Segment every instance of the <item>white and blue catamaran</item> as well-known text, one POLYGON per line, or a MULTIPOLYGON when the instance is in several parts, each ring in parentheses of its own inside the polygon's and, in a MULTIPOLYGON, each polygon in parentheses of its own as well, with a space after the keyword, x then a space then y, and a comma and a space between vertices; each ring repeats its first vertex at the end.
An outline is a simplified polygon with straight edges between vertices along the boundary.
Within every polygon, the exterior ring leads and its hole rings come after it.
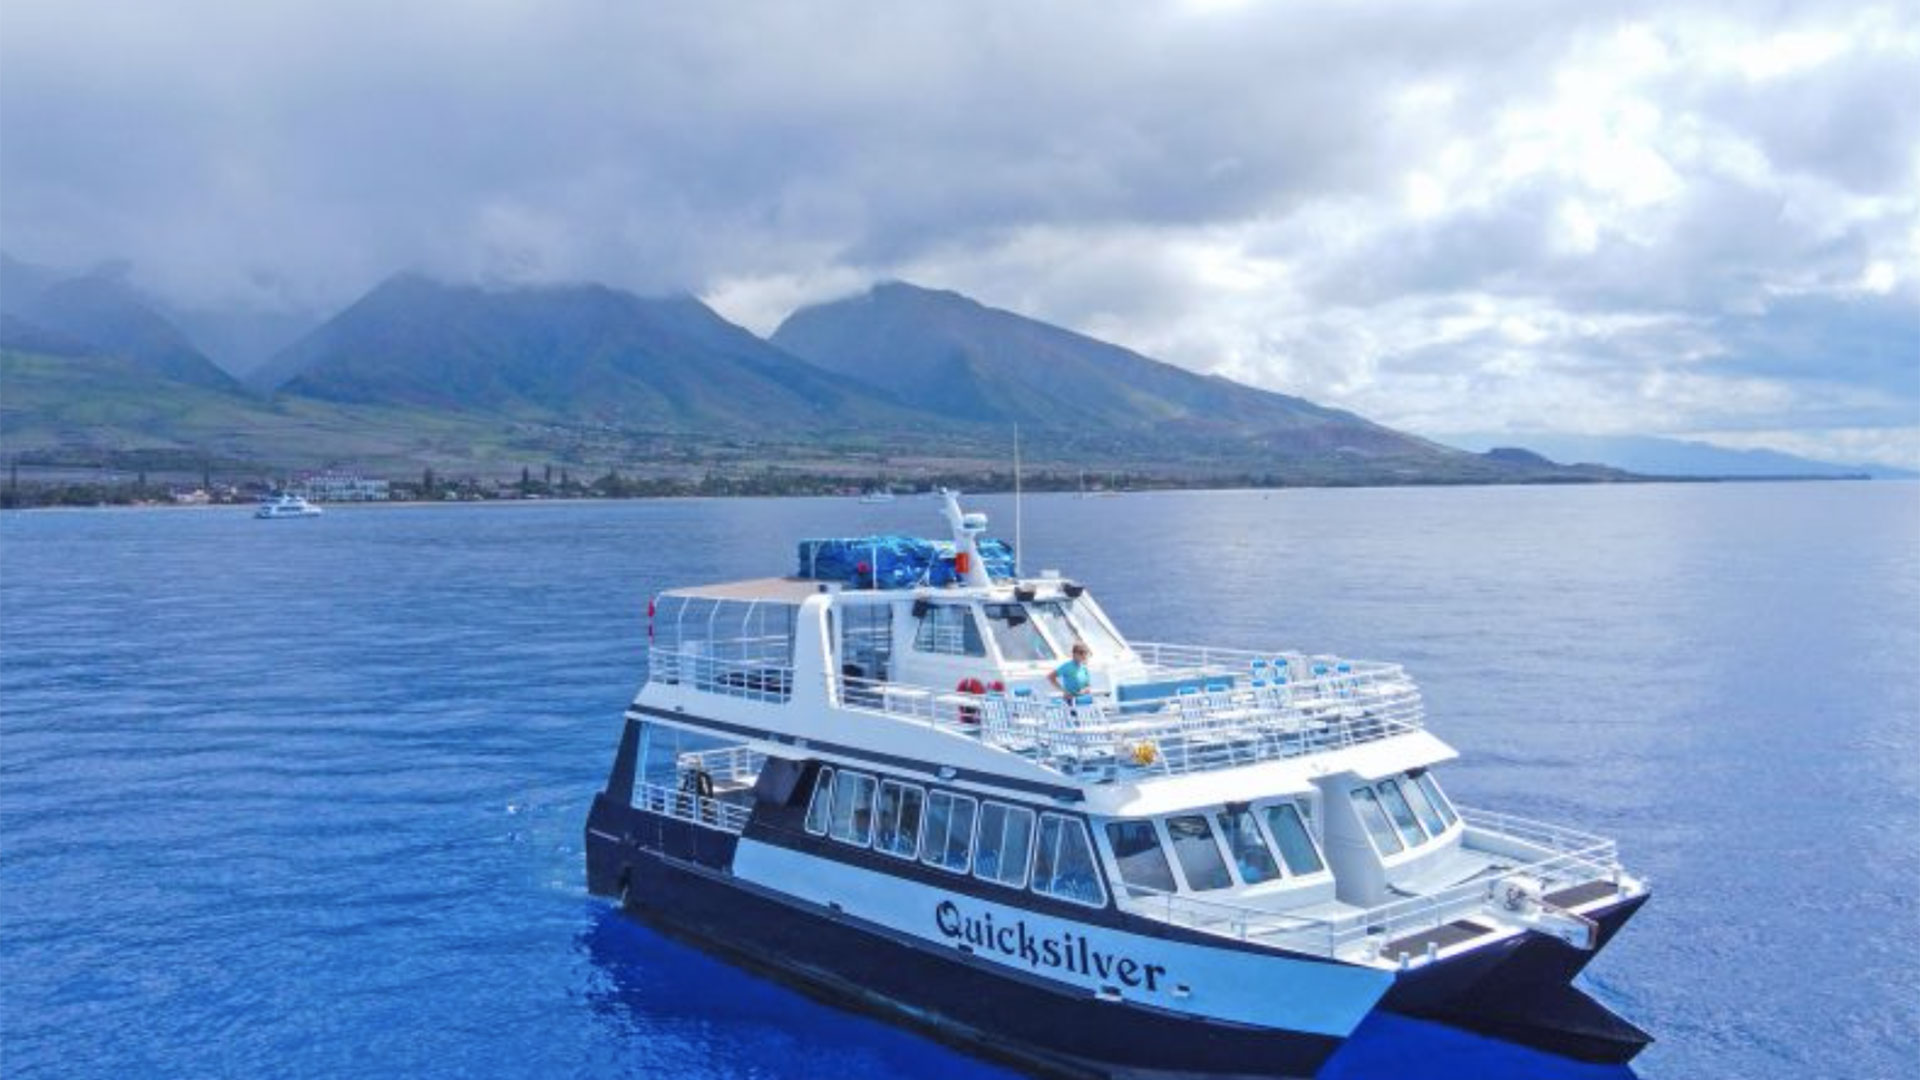
POLYGON ((615 764, 586 824, 589 887, 649 921, 743 962, 1048 1072, 1078 1075, 1310 1076, 1375 1009, 1434 1018, 1592 1061, 1628 1061, 1650 1038, 1570 985, 1574 977, 1649 896, 1645 883, 1623 870, 1611 841, 1566 828, 1453 805, 1435 775, 1456 753, 1425 728, 1420 692, 1399 666, 1283 651, 1247 651, 1129 642, 1081 584, 1057 574, 1017 578, 1005 547, 983 538, 986 520, 945 496, 951 541, 901 553, 890 539, 802 543, 799 575, 671 590, 651 604, 649 678, 628 710, 615 764), (1092 647, 1091 692, 1066 701, 1047 679, 1078 641, 1092 647))

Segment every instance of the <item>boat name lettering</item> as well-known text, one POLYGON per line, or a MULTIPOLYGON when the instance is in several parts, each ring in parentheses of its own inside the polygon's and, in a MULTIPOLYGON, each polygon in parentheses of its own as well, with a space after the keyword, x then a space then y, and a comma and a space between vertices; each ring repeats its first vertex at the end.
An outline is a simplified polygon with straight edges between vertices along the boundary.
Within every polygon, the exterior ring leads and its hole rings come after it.
POLYGON ((1166 968, 1102 951, 1083 935, 1065 930, 1051 936, 1037 936, 1024 920, 996 922, 991 911, 978 916, 966 914, 951 900, 939 903, 934 914, 939 931, 949 939, 1023 961, 1032 969, 1062 970, 1157 992, 1166 968))

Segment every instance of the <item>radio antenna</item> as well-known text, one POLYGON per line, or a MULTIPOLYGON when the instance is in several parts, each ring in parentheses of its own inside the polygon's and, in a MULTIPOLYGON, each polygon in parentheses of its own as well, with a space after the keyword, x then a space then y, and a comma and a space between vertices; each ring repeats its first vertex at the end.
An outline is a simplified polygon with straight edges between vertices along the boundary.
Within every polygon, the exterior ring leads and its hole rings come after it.
POLYGON ((1017 421, 1014 425, 1013 461, 1015 512, 1014 576, 1017 582, 1021 576, 1020 567, 1023 548, 1022 523, 1022 493, 1019 427, 1017 421))

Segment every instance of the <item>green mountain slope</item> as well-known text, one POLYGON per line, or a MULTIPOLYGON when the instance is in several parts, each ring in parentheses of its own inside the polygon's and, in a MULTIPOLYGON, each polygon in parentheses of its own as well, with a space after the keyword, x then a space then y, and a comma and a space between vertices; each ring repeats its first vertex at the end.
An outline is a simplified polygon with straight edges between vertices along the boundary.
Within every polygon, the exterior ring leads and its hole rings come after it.
POLYGON ((892 282, 855 298, 803 309, 784 321, 771 342, 820 366, 884 389, 919 407, 986 422, 1018 422, 1032 430, 1106 430, 1187 442, 1239 441, 1243 449, 1290 455, 1344 453, 1377 456, 1448 457, 1458 453, 1380 426, 1343 411, 1195 373, 1071 331, 983 305, 957 294, 892 282))
POLYGON ((0 310, 10 317, 8 335, 17 340, 36 332, 54 335, 82 343, 98 354, 121 357, 146 373, 217 391, 239 391, 239 384, 191 344, 190 340, 117 273, 105 271, 64 279, 7 257, 0 269, 0 310))
POLYGON ((444 285, 410 273, 389 280, 272 361, 262 374, 285 397, 660 430, 737 431, 840 429, 912 423, 912 414, 856 383, 806 364, 726 321, 692 298, 646 299, 600 286, 496 290, 444 285))

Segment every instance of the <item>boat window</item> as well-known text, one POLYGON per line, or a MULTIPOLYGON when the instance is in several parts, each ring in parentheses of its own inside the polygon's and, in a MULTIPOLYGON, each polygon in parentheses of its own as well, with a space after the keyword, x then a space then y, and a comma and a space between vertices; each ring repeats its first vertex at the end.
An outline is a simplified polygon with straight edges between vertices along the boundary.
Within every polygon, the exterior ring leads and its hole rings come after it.
POLYGON ((1152 892, 1163 893, 1176 892, 1178 888, 1157 833, 1150 820, 1112 821, 1105 827, 1121 879, 1129 886, 1131 894, 1137 896, 1152 892))
POLYGON ((1168 836, 1189 888, 1196 892, 1231 887, 1232 881, 1206 818, 1198 814, 1167 818, 1166 823, 1168 836))
POLYGON ((1409 847, 1419 846, 1428 839, 1395 781, 1386 780, 1377 785, 1381 800, 1409 847))
POLYGON ((864 847, 870 843, 872 832, 872 805, 876 782, 874 776, 842 771, 835 775, 829 834, 833 839, 864 847))
POLYGON ((1029 662, 1053 659, 1054 653, 1023 605, 1015 603, 991 603, 981 606, 988 629, 1003 660, 1007 662, 1029 662))
POLYGON ((936 790, 929 793, 926 809, 921 858, 926 864, 961 873, 968 869, 977 803, 971 797, 936 790))
POLYGON ((975 877, 1018 888, 1025 885, 1031 848, 1034 815, 1031 810, 987 800, 981 806, 974 866, 975 877))
POLYGON ((839 671, 846 678, 869 681, 855 684, 854 689, 872 692, 872 682, 886 681, 890 667, 893 609, 887 604, 848 604, 836 606, 834 610, 840 632, 839 671))
POLYGON ((1090 604, 1079 600, 1073 600, 1066 603, 1067 613, 1080 639, 1088 644, 1096 660, 1109 660, 1119 657, 1125 650, 1120 639, 1093 610, 1090 604))
POLYGON ((824 835, 827 831, 830 819, 831 793, 834 769, 822 767, 819 771, 805 820, 805 830, 816 835, 824 835))
POLYGON ((1218 815, 1219 824, 1241 880, 1244 884, 1252 885, 1280 877, 1281 873, 1252 813, 1244 809, 1237 810, 1229 809, 1218 815))
POLYGON ((875 825, 875 848, 903 858, 912 859, 917 856, 922 812, 926 795, 921 788, 887 779, 880 787, 877 819, 875 825))
POLYGON ((1034 856, 1032 889, 1037 893, 1096 907, 1105 905, 1105 892, 1092 854, 1091 845, 1083 822, 1077 818, 1051 813, 1041 814, 1034 856))
POLYGON ((1063 604, 1059 602, 1036 602, 1027 605, 1027 610, 1052 644, 1055 654, 1063 656, 1069 654, 1072 643, 1079 639, 1079 634, 1068 619, 1063 604))
POLYGON ((1324 866, 1310 833, 1294 803, 1284 802, 1266 808, 1267 823, 1288 870, 1295 875, 1318 873, 1324 866))
POLYGON ((931 605, 921 617, 915 634, 914 647, 917 651, 947 655, 984 657, 987 652, 969 606, 956 604, 931 605))
POLYGON ((1409 781, 1400 785, 1403 793, 1427 832, 1436 837, 1446 830, 1446 823, 1434 806, 1423 788, 1416 782, 1409 781))
POLYGON ((1442 792, 1431 772, 1423 771, 1415 777, 1417 784, 1450 826, 1458 820, 1456 812, 1442 792))
POLYGON ((1389 855, 1401 852, 1403 846, 1371 788, 1361 787, 1352 790, 1351 797, 1354 805, 1380 854, 1389 855))

